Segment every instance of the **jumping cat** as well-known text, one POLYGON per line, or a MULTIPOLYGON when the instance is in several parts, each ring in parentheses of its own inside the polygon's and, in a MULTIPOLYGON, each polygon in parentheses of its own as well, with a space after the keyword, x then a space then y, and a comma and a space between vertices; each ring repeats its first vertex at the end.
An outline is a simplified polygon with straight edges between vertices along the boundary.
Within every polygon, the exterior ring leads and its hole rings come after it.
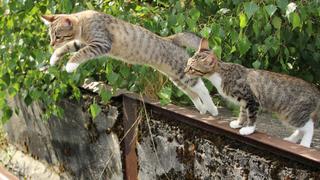
POLYGON ((181 33, 171 36, 163 38, 139 26, 128 23, 109 15, 94 11, 89 10, 73 14, 44 15, 40 18, 49 28, 50 39, 51 39, 50 45, 55 49, 50 59, 50 65, 54 65, 64 54, 71 52, 76 52, 69 60, 66 66, 66 72, 72 72, 81 64, 96 57, 103 56, 109 56, 131 64, 146 64, 158 70, 169 77, 172 82, 190 97, 196 108, 203 114, 208 111, 215 117, 218 113, 217 109, 212 100, 201 78, 195 77, 191 78, 184 73, 184 69, 187 63, 189 56, 184 46, 190 47, 196 49, 201 39, 197 36, 191 33, 181 33))
POLYGON ((241 128, 239 132, 242 136, 252 134, 255 130, 255 125, 258 109, 262 108, 270 112, 278 113, 280 119, 297 128, 290 137, 284 139, 296 143, 302 138, 300 144, 306 147, 310 147, 314 131, 314 126, 318 121, 320 106, 320 93, 316 87, 306 81, 290 76, 263 70, 256 70, 247 68, 238 64, 226 63, 218 60, 214 53, 209 48, 208 40, 202 39, 197 52, 189 60, 185 72, 194 77, 204 77, 211 81, 221 95, 225 98, 239 105, 240 105, 240 113, 238 119, 229 123, 231 128, 241 128))

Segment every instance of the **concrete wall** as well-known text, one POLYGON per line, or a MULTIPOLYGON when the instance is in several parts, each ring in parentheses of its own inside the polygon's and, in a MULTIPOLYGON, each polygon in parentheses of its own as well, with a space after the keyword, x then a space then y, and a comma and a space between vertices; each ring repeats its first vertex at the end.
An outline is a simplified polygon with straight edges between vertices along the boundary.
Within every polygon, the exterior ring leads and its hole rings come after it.
MULTIPOLYGON (((19 109, 20 113, 16 115, 6 124, 5 129, 8 134, 8 138, 9 142, 25 153, 31 155, 33 158, 48 164, 48 166, 57 167, 59 173, 64 173, 73 179, 98 179, 102 176, 102 179, 123 179, 121 156, 118 135, 112 129, 116 122, 118 115, 117 107, 111 105, 93 121, 88 114, 83 102, 79 103, 63 100, 60 105, 65 111, 65 117, 62 119, 53 118, 47 121, 42 120, 39 115, 43 113, 40 104, 33 104, 28 107, 18 98, 10 100, 11 105, 19 109)), ((16 171, 24 171, 24 167, 17 167, 16 171)), ((34 179, 42 179, 40 175, 34 179)), ((26 176, 35 172, 30 171, 26 176)), ((49 167, 46 171, 50 171, 49 167)), ((26 167, 29 164, 25 163, 26 167)))

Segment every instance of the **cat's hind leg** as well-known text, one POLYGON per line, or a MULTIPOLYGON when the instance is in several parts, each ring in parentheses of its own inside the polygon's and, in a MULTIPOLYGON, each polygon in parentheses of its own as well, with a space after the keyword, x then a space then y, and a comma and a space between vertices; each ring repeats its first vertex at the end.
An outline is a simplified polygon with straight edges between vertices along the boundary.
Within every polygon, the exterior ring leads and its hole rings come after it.
POLYGON ((310 147, 312 140, 314 132, 314 122, 310 117, 309 121, 302 127, 298 129, 301 131, 302 131, 303 135, 302 139, 300 143, 300 145, 307 147, 310 147))
POLYGON ((218 115, 218 110, 214 103, 213 102, 208 90, 204 84, 202 80, 203 79, 198 78, 197 83, 192 86, 190 86, 190 90, 197 94, 199 98, 200 98, 206 109, 211 115, 216 116, 218 115))
POLYGON ((284 140, 294 143, 296 143, 302 138, 303 134, 303 132, 298 129, 297 129, 288 137, 284 138, 284 140))

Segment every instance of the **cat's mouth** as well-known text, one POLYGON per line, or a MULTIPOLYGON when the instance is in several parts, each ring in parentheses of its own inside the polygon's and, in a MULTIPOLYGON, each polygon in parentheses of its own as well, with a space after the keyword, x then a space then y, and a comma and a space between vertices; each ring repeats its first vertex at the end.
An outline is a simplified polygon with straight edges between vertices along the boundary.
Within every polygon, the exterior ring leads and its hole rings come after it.
POLYGON ((190 75, 197 76, 203 76, 207 73, 205 73, 197 69, 190 67, 192 66, 187 66, 184 71, 186 73, 190 75))

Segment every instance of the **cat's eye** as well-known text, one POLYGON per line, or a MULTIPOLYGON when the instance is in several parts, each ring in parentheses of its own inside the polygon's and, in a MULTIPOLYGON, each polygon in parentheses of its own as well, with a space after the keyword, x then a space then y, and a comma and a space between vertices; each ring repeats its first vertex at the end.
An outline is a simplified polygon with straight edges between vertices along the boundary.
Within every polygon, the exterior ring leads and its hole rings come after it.
POLYGON ((63 37, 60 36, 56 36, 56 39, 59 40, 63 37))

